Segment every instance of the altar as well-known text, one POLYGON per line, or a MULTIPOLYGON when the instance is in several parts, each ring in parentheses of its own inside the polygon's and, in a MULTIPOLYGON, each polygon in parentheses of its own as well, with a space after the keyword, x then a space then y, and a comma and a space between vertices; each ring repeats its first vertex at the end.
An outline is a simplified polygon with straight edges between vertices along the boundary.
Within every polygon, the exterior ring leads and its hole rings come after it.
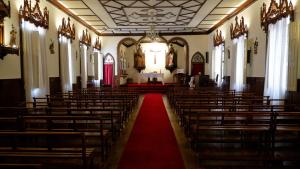
POLYGON ((141 83, 141 79, 143 79, 148 78, 146 79, 151 78, 160 78, 160 79, 163 85, 164 83, 164 74, 162 73, 140 73, 139 76, 138 83, 140 84, 141 83))

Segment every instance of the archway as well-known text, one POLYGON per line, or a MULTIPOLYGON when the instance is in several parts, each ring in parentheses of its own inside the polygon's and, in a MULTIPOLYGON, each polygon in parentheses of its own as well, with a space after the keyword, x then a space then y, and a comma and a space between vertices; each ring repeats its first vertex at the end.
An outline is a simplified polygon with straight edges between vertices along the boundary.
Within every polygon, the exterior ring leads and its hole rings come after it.
POLYGON ((184 39, 180 37, 175 37, 171 38, 168 42, 169 46, 170 44, 174 44, 173 45, 176 50, 176 46, 178 48, 182 48, 183 50, 183 51, 182 55, 178 54, 178 63, 183 63, 183 65, 178 65, 177 67, 180 69, 184 69, 186 72, 186 74, 189 74, 189 47, 188 42, 184 39), (184 64, 185 62, 185 66, 184 64), (183 60, 180 60, 181 59, 183 60))
POLYGON ((203 76, 205 73, 205 61, 204 57, 200 52, 196 52, 193 56, 191 60, 191 74, 192 76, 200 74, 199 73, 200 71, 203 76))
POLYGON ((104 85, 113 86, 114 82, 114 64, 115 62, 113 56, 109 53, 105 55, 103 63, 104 64, 103 67, 104 71, 103 69, 104 81, 104 85))

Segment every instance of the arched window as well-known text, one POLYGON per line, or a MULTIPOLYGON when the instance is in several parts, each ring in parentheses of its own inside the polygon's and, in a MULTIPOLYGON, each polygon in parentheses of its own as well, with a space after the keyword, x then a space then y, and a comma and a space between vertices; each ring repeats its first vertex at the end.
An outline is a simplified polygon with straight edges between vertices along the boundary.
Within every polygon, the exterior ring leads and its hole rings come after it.
POLYGON ((191 74, 192 76, 197 75, 201 72, 202 75, 204 75, 205 67, 205 60, 203 55, 199 52, 198 52, 194 54, 191 61, 191 74))

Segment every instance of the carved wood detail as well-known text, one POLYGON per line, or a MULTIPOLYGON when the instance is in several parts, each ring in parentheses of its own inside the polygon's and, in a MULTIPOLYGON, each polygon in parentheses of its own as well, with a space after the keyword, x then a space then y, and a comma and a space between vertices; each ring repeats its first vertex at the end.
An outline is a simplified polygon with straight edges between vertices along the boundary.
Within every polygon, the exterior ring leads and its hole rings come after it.
POLYGON ((240 24, 238 21, 238 17, 236 15, 235 21, 235 25, 232 24, 234 23, 231 23, 230 30, 231 39, 234 39, 239 37, 243 35, 247 36, 246 37, 248 36, 248 32, 247 25, 246 26, 244 22, 244 18, 243 16, 240 20, 240 24))
POLYGON ((87 46, 91 46, 91 36, 92 35, 88 34, 87 28, 85 32, 84 29, 80 40, 81 43, 87 45, 87 46))
POLYGON ((4 0, 1 0, 0 3, 0 23, 2 23, 4 18, 6 17, 10 17, 10 1, 8 1, 8 5, 7 5, 2 1, 4 0))
POLYGON ((222 31, 217 30, 216 33, 213 38, 214 46, 217 46, 225 42, 224 37, 222 35, 222 31))
POLYGON ((277 0, 271 0, 270 7, 269 5, 268 11, 265 3, 263 3, 263 5, 261 9, 261 26, 266 33, 268 30, 268 26, 269 24, 273 24, 275 23, 282 18, 290 16, 290 20, 293 21, 294 21, 294 9, 293 5, 291 1, 288 4, 288 0, 280 0, 280 1, 279 5, 276 1, 277 0))
POLYGON ((94 47, 96 49, 101 50, 101 42, 99 37, 97 37, 95 42, 94 47))
POLYGON ((70 20, 70 19, 68 16, 68 22, 67 24, 65 18, 62 19, 62 24, 59 26, 58 31, 58 36, 62 35, 63 36, 64 36, 69 39, 74 40, 75 40, 75 27, 73 23, 71 27, 70 20))
POLYGON ((47 9, 47 7, 44 8, 43 13, 40 9, 39 2, 39 0, 36 0, 36 3, 32 9, 31 2, 31 0, 29 4, 28 0, 24 0, 24 6, 21 5, 20 9, 19 10, 19 14, 20 20, 23 19, 32 23, 36 26, 38 27, 42 27, 46 29, 48 29, 49 25, 49 12, 47 9))

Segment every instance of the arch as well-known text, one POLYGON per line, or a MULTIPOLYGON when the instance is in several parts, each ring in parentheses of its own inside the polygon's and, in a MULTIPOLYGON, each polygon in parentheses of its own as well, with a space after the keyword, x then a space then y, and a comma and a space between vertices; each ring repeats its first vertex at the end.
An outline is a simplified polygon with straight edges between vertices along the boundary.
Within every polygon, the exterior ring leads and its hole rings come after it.
POLYGON ((197 52, 192 56, 191 63, 191 75, 197 75, 199 71, 203 76, 205 73, 205 59, 201 52, 197 51, 199 52, 197 52))
POLYGON ((121 58, 120 60, 122 53, 121 55, 120 49, 121 45, 129 41, 132 41, 132 45, 136 45, 137 43, 137 41, 135 39, 129 37, 125 38, 120 41, 119 42, 117 46, 117 61, 118 65, 119 65, 117 69, 119 79, 122 73, 121 72, 120 64, 121 66, 120 62, 121 64, 121 58))
POLYGON ((103 77, 104 85, 106 85, 113 86, 114 84, 114 71, 115 61, 113 56, 109 53, 108 53, 104 56, 103 61, 103 77))
POLYGON ((186 57, 185 55, 186 59, 186 69, 187 73, 186 71, 187 74, 189 70, 189 47, 188 43, 184 38, 178 37, 175 37, 171 38, 168 42, 168 46, 171 42, 172 43, 179 41, 182 41, 183 43, 186 47, 186 57))

